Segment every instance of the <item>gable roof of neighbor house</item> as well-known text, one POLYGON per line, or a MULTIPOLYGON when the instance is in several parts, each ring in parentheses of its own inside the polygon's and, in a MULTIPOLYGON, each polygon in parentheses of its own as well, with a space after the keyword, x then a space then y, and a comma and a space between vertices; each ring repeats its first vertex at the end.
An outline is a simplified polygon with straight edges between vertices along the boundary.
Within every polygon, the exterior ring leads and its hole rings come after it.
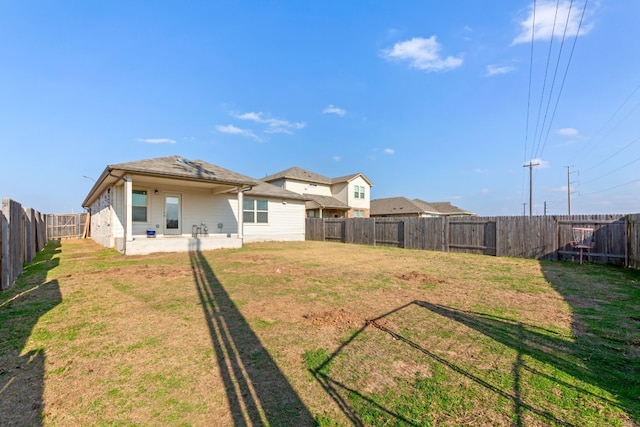
POLYGON ((453 205, 449 202, 428 202, 418 199, 410 200, 404 197, 394 197, 390 198, 376 199, 370 201, 370 216, 387 215, 415 215, 426 214, 443 216, 462 215, 473 215, 473 213, 463 210, 453 205))
POLYGON ((474 213, 464 210, 454 205, 449 202, 425 202, 419 199, 412 200, 418 204, 421 203, 426 203, 437 211, 442 215, 475 215, 474 213))
POLYGON ((293 192, 271 184, 266 182, 260 182, 249 190, 243 193, 247 196, 258 196, 274 198, 279 198, 289 200, 297 200, 306 201, 310 200, 310 197, 293 192))
POLYGON ((337 199, 333 197, 329 196, 318 195, 308 194, 304 194, 302 195, 319 205, 320 208, 324 209, 328 208, 330 209, 349 210, 350 208, 348 205, 337 199))
POLYGON ((370 201, 370 215, 416 215, 424 213, 431 213, 436 214, 434 210, 429 210, 425 207, 420 207, 405 197, 392 197, 390 198, 375 199, 370 201))
POLYGON ((247 187, 252 187, 258 185, 258 181, 249 177, 200 160, 189 160, 175 154, 174 156, 155 158, 109 165, 105 168, 85 199, 82 206, 87 207, 102 193, 107 186, 111 185, 130 173, 149 176, 175 178, 186 180, 247 187))
POLYGON ((362 173, 357 173, 335 178, 330 178, 307 170, 299 167, 292 167, 290 168, 262 178, 261 180, 267 182, 272 182, 281 179, 288 179, 306 182, 330 185, 343 182, 348 182, 360 176, 371 186, 374 186, 369 179, 362 173))

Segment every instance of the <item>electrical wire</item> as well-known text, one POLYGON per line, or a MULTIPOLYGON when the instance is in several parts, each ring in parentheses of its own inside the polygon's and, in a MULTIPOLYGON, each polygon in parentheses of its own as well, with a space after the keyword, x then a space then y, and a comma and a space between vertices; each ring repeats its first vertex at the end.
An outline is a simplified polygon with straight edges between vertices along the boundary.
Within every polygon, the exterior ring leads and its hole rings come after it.
MULTIPOLYGON (((572 162, 581 154, 585 151, 586 147, 596 140, 597 137, 602 131, 611 121, 618 113, 622 108, 635 93, 640 87, 640 83, 625 100, 616 111, 598 131, 597 131, 595 136, 588 141, 572 160, 572 162)), ((602 137, 601 141, 604 141, 609 136, 640 106, 640 102, 638 102, 616 125, 612 127, 607 134, 602 137)), ((591 170, 592 168, 587 170, 591 170)))
MULTIPOLYGON (((534 40, 535 38, 536 10, 536 0, 533 1, 532 22, 531 43, 530 56, 529 79, 528 86, 527 109, 526 119, 525 138, 525 143, 523 160, 523 164, 525 164, 527 159, 528 143, 529 125, 530 115, 531 93, 531 89, 533 69, 534 40)), ((522 188, 521 192, 522 196, 522 200, 524 200, 525 174, 523 170, 522 181, 522 188)))
MULTIPOLYGON (((573 0, 571 0, 568 11, 564 29, 555 68, 549 97, 546 108, 542 127, 539 141, 538 139, 537 148, 543 140, 542 135, 543 135, 551 102, 553 90, 555 85, 557 74, 559 67, 567 31, 569 26, 570 18, 573 5, 573 0)), ((538 150, 536 147, 535 157, 541 157, 544 151, 555 113, 555 109, 549 122, 549 126, 546 137, 538 155, 538 150)), ((564 74, 565 80, 570 65, 573 49, 572 49, 564 74)), ((562 93, 562 88, 564 85, 564 78, 556 100, 556 109, 562 93)), ((574 40, 574 46, 579 34, 582 18, 581 19, 574 40)), ((585 2, 585 10, 586 8, 586 0, 585 2)), ((584 8, 583 12, 582 16, 584 16, 584 8)))
MULTIPOLYGON (((541 114, 545 96, 546 86, 551 56, 553 45, 553 41, 555 34, 555 30, 560 0, 557 0, 556 7, 550 40, 544 76, 537 117, 536 124, 533 137, 534 137, 534 148, 535 146, 535 142, 537 138, 540 121, 541 114)), ((537 150, 532 150, 532 154, 531 158, 535 158, 535 151, 537 150)), ((550 100, 552 93, 552 88, 548 95, 550 100)), ((566 27, 565 30, 566 33, 566 27)))
POLYGON ((637 142, 640 141, 640 137, 637 137, 629 143, 618 150, 599 162, 592 166, 588 169, 583 172, 587 172, 594 169, 598 166, 607 161, 618 154, 631 146, 637 142))
POLYGON ((608 172, 597 177, 583 182, 583 184, 586 184, 595 181, 619 171, 620 170, 626 167, 639 161, 640 161, 640 157, 637 158, 623 165, 618 167, 615 169, 608 172))
POLYGON ((625 183, 614 186, 601 190, 591 192, 583 194, 580 195, 582 196, 596 194, 608 191, 622 187, 638 182, 640 182, 640 179, 636 179, 625 183))

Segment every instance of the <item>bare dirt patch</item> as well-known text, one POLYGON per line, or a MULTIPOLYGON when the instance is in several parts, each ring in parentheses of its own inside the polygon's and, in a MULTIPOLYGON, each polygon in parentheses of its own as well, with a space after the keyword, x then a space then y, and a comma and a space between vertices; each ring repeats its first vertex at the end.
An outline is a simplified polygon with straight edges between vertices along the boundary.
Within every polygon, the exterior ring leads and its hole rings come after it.
POLYGON ((363 319, 359 317, 352 312, 345 309, 338 309, 312 314, 304 314, 302 317, 305 321, 313 325, 319 325, 323 326, 326 325, 344 327, 358 327, 363 323, 363 319))

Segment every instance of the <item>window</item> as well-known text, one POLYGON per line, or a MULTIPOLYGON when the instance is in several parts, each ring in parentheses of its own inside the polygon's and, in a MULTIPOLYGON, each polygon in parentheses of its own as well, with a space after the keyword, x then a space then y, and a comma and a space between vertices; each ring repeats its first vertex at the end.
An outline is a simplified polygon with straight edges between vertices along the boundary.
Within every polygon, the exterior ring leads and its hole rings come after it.
POLYGON ((315 210, 309 210, 308 212, 307 210, 308 218, 315 218, 317 213, 315 210))
POLYGON ((132 220, 135 222, 147 222, 147 201, 148 203, 147 191, 139 190, 132 190, 132 220))
POLYGON ((363 186, 354 185, 354 198, 358 199, 364 199, 365 197, 365 187, 363 186))
POLYGON ((353 217, 356 218, 363 218, 365 217, 364 213, 365 214, 364 210, 354 210, 353 213, 353 217))
POLYGON ((268 223, 268 201, 265 199, 259 199, 245 198, 243 201, 243 221, 246 223, 268 223))

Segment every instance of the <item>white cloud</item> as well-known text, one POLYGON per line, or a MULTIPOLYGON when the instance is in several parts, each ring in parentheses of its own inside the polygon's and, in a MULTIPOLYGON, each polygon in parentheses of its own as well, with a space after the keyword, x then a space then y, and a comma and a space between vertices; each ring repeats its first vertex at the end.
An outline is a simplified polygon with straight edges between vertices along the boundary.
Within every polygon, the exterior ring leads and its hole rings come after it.
POLYGON ((579 134, 579 132, 577 129, 573 128, 560 128, 562 129, 558 129, 557 133, 560 135, 567 136, 575 136, 579 134))
POLYGON ((486 68, 487 71, 485 75, 486 76, 488 77, 502 74, 506 74, 511 72, 515 70, 515 68, 511 66, 488 65, 486 68))
POLYGON ((176 143, 176 141, 172 139, 166 138, 138 138, 137 141, 152 144, 172 144, 176 143))
POLYGON ((245 136, 262 142, 263 139, 254 134, 251 130, 239 128, 235 126, 230 124, 231 125, 220 125, 216 126, 216 131, 223 133, 245 136))
POLYGON ((395 150, 390 148, 386 148, 383 150, 385 154, 393 155, 395 152, 395 150))
POLYGON ((488 194, 492 191, 490 189, 484 188, 480 190, 480 193, 484 194, 488 194))
POLYGON ((333 156, 332 159, 337 162, 341 161, 341 157, 336 155, 337 156, 333 156))
POLYGON ((552 36, 562 39, 563 33, 567 37, 575 37, 578 32, 579 26, 579 35, 587 34, 592 28, 591 24, 583 22, 580 27, 580 20, 582 13, 582 9, 578 4, 571 6, 570 1, 564 0, 559 2, 551 0, 543 0, 537 2, 530 5, 527 17, 519 23, 521 30, 518 36, 513 40, 512 45, 523 43, 530 43, 532 39, 532 30, 535 27, 534 40, 550 40, 552 36), (534 4, 535 4, 535 26, 534 24, 534 4), (565 24, 567 28, 565 32, 565 24))
POLYGON ((484 168, 477 168, 472 171, 479 174, 483 174, 488 172, 488 169, 484 168))
POLYGON ((444 58, 439 55, 442 47, 437 41, 435 35, 427 39, 419 37, 397 43, 390 49, 386 49, 382 51, 382 57, 389 60, 409 61, 410 67, 429 72, 436 71, 445 71, 457 68, 463 63, 463 58, 450 56, 444 58))
POLYGON ((278 119, 272 118, 264 118, 262 112, 250 112, 246 113, 233 115, 237 118, 243 120, 250 120, 259 123, 266 124, 272 129, 270 130, 277 129, 270 133, 287 133, 285 132, 278 132, 277 128, 278 129, 300 129, 305 128, 306 124, 302 122, 289 122, 285 120, 278 119))
POLYGON ((294 133, 290 130, 286 128, 274 127, 270 127, 264 130, 265 133, 274 134, 279 134, 277 133, 284 134, 292 134, 294 133))
POLYGON ((335 114, 339 116, 343 116, 346 114, 346 110, 342 109, 331 104, 323 110, 323 114, 335 114))
POLYGON ((528 166, 531 164, 535 166, 533 167, 544 169, 550 168, 550 164, 548 161, 538 158, 534 158, 522 165, 524 166, 528 166))

